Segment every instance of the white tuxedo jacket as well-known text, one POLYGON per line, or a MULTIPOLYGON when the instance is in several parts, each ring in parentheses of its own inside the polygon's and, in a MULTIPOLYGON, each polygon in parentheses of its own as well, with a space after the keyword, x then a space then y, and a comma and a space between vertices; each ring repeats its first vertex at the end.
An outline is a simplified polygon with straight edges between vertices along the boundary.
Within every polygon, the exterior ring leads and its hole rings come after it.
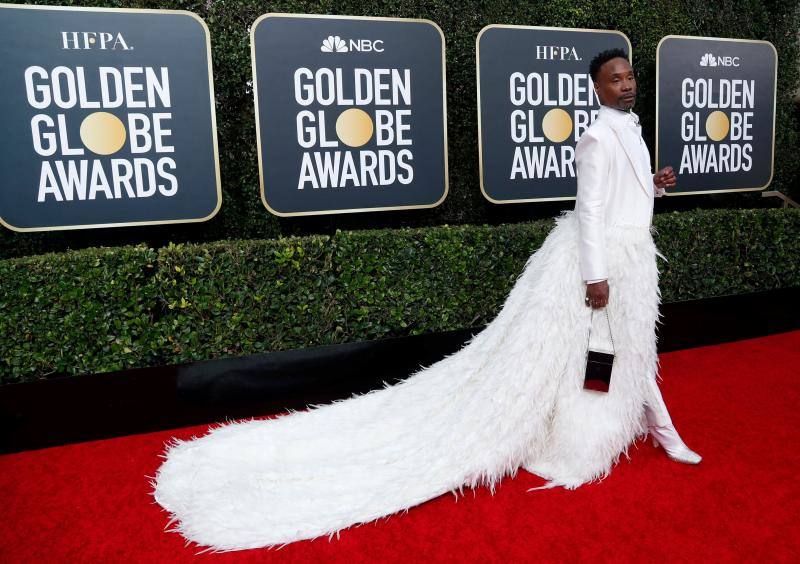
POLYGON ((641 136, 641 130, 637 114, 605 106, 601 106, 597 117, 577 141, 575 156, 576 160, 577 188, 575 211, 578 220, 580 272, 584 281, 593 282, 608 278, 605 247, 605 227, 613 225, 651 226, 654 198, 663 196, 664 190, 655 187, 650 162, 650 153, 641 136))

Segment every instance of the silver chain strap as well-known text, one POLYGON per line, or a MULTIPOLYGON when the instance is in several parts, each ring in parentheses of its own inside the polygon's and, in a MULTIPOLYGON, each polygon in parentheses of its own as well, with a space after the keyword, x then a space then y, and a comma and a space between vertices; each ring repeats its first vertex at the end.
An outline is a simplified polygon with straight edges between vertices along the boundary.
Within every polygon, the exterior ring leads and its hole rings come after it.
MULTIPOLYGON (((609 335, 611 339, 612 350, 615 355, 615 348, 613 339, 613 335, 611 331, 610 318, 609 320, 608 314, 607 307, 604 307, 603 309, 607 319, 609 330, 609 335)), ((589 332, 587 336, 587 350, 588 352, 589 345, 592 326, 593 317, 595 309, 593 307, 592 310, 590 320, 589 332)))

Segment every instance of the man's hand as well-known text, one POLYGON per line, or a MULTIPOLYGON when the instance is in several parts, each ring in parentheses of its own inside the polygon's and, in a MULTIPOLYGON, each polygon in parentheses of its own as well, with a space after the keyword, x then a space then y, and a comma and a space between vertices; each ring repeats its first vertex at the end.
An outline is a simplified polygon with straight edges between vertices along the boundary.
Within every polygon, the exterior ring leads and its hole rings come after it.
POLYGON ((606 306, 609 298, 609 289, 608 280, 603 281, 590 284, 587 284, 586 295, 588 302, 586 305, 591 307, 594 309, 598 309, 606 306))
POLYGON ((657 188, 662 189, 670 188, 676 186, 676 176, 671 166, 667 166, 655 173, 653 177, 653 181, 657 188))

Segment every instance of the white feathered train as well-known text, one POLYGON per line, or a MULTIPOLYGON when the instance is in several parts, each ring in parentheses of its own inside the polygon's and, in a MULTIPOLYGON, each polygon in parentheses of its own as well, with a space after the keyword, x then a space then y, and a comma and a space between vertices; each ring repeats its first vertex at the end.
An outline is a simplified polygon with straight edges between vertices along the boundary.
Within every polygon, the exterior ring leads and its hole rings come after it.
POLYGON ((416 372, 402 382, 370 392, 271 419, 226 423, 195 439, 170 441, 152 484, 155 500, 170 513, 172 530, 215 552, 273 546, 330 534, 407 509, 445 493, 483 485, 494 493, 497 482, 523 468, 549 480, 543 488, 561 486, 570 489, 605 477, 631 443, 648 433, 644 414, 645 382, 657 376, 656 329, 660 299, 656 255, 660 256, 652 238, 653 227, 611 226, 606 231, 610 297, 607 307, 616 355, 609 394, 582 389, 590 321, 594 332, 608 322, 584 304, 585 286, 579 272, 577 221, 574 210, 563 211, 541 247, 530 257, 496 318, 457 352, 416 372))

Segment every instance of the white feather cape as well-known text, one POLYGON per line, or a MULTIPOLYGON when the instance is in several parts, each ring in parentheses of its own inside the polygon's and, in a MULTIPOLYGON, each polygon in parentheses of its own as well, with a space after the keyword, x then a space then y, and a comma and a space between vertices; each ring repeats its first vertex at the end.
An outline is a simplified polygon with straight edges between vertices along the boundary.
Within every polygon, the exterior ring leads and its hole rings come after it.
POLYGON ((529 258, 497 317, 458 351, 391 386, 271 419, 224 423, 198 439, 170 441, 152 485, 155 500, 169 512, 174 531, 214 552, 274 546, 324 535, 408 509, 447 492, 463 494, 463 487, 487 486, 494 493, 496 484, 506 476, 515 476, 520 466, 548 480, 544 488, 558 486, 570 489, 606 477, 630 444, 648 432, 644 415, 645 382, 657 377, 656 330, 660 301, 656 255, 660 256, 652 238, 653 227, 609 226, 606 235, 610 298, 607 306, 616 354, 610 394, 582 389, 588 331, 592 323, 592 341, 608 326, 601 309, 591 318, 591 309, 584 304, 585 286, 579 272, 577 220, 573 209, 562 212, 542 246, 529 258))

